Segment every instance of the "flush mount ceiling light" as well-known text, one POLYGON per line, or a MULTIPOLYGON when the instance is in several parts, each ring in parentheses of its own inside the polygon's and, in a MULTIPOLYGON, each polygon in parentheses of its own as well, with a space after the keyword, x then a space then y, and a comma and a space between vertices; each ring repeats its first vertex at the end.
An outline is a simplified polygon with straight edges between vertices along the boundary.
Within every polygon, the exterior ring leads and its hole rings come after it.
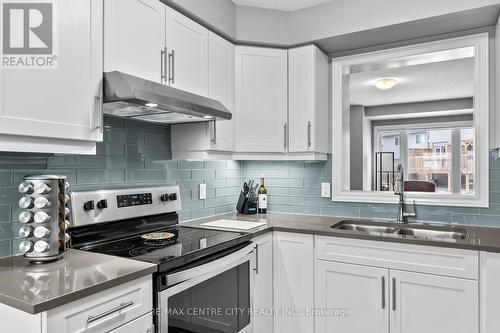
POLYGON ((398 82, 395 78, 379 78, 373 82, 373 85, 379 89, 384 90, 390 89, 394 87, 398 82))
POLYGON ((208 115, 204 115, 203 118, 208 119, 212 119, 213 117, 208 115))
POLYGON ((155 103, 146 103, 145 105, 148 107, 153 107, 151 108, 156 107, 159 105, 155 103))

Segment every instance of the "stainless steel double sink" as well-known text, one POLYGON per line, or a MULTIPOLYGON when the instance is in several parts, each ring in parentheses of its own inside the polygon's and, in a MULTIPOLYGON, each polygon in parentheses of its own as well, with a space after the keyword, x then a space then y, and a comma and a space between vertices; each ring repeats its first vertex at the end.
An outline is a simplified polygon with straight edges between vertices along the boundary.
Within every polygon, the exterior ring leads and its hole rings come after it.
POLYGON ((444 240, 462 240, 468 238, 467 230, 462 228, 458 228, 454 226, 443 226, 412 224, 405 224, 385 222, 364 221, 344 220, 330 227, 334 229, 379 235, 389 235, 421 239, 444 240))

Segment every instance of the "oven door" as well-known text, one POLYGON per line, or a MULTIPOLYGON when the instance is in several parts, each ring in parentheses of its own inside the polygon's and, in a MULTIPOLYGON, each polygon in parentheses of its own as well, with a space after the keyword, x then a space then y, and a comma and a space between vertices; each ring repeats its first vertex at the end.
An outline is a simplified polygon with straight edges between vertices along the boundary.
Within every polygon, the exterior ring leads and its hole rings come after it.
POLYGON ((253 292, 255 260, 252 243, 234 252, 202 265, 167 275, 168 286, 165 290, 158 292, 157 298, 158 302, 156 310, 157 317, 158 333, 249 333, 253 330, 251 310, 253 306, 253 292))

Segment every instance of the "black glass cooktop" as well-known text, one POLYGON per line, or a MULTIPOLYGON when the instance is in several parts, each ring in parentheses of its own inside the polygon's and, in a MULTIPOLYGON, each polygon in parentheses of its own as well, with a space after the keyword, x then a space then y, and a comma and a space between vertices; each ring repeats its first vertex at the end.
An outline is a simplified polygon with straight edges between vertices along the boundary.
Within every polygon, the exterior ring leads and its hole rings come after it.
POLYGON ((175 268, 219 251, 222 251, 250 240, 252 236, 244 233, 212 230, 184 227, 176 225, 163 229, 154 231, 169 232, 175 236, 168 240, 151 241, 142 239, 140 235, 109 242, 80 247, 80 249, 88 251, 123 257, 154 263, 159 265, 161 271, 175 268))

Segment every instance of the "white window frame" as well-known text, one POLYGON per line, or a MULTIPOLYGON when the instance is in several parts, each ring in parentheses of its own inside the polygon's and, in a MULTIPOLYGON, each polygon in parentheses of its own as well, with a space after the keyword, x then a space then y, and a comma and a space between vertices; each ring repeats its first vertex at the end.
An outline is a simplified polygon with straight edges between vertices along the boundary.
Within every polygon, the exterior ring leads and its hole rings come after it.
POLYGON ((349 82, 348 77, 351 66, 383 61, 388 59, 406 57, 426 53, 444 51, 467 47, 475 47, 475 75, 473 88, 474 92, 474 123, 476 151, 475 165, 477 189, 474 194, 442 193, 423 193, 412 192, 406 193, 406 200, 410 201, 414 200, 418 204, 444 206, 489 207, 489 94, 490 88, 489 81, 489 33, 481 33, 462 37, 420 44, 332 59, 332 177, 333 181, 332 192, 332 200, 340 202, 397 203, 398 199, 392 192, 362 191, 353 191, 349 189, 350 183, 349 157, 350 153, 349 132, 349 82))

